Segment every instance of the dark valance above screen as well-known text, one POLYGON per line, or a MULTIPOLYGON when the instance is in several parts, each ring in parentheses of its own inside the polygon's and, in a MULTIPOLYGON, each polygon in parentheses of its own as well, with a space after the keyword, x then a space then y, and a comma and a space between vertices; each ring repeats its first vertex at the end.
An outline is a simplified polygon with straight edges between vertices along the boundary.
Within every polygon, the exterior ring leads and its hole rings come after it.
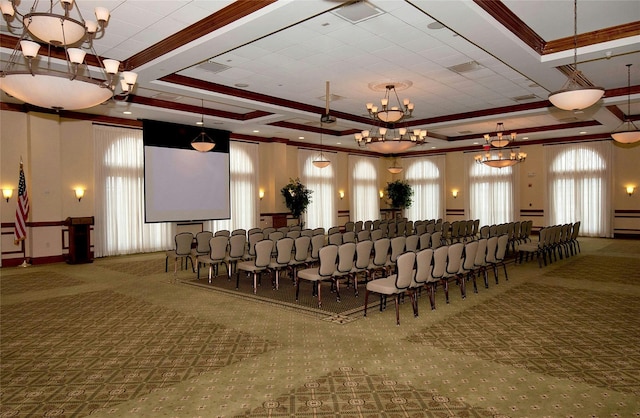
MULTIPOLYGON (((201 127, 149 120, 142 120, 143 124, 143 141, 144 145, 174 148, 191 149, 191 141, 199 135, 202 130, 201 127)), ((216 144, 214 148, 211 152, 221 152, 228 153, 229 149, 230 131, 205 128, 205 132, 213 139, 216 144)))

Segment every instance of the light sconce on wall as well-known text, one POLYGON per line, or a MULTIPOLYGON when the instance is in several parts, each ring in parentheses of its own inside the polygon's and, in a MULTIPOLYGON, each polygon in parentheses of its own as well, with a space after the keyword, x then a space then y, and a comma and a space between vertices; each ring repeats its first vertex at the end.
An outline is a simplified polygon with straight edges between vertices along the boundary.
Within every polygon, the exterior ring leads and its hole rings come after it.
POLYGON ((4 199, 5 199, 8 203, 11 198, 13 194, 13 189, 8 189, 8 188, 6 189, 2 189, 2 194, 4 199))
POLYGON ((385 191, 381 190, 380 189, 379 194, 380 199, 384 198, 384 192, 385 191))
POLYGON ((345 194, 343 190, 340 190, 339 192, 339 196, 341 200, 344 198, 345 194))
POLYGON ((85 194, 85 190, 82 188, 74 188, 75 196, 78 200, 80 202, 82 198, 83 198, 85 194))
POLYGON ((261 200, 263 199, 265 195, 265 191, 261 189, 260 191, 259 189, 259 199, 261 200))
POLYGON ((635 187, 633 186, 626 186, 626 191, 629 197, 633 195, 635 191, 635 187))
POLYGON ((458 197, 458 195, 459 191, 455 189, 453 190, 452 191, 452 195, 454 199, 458 197))

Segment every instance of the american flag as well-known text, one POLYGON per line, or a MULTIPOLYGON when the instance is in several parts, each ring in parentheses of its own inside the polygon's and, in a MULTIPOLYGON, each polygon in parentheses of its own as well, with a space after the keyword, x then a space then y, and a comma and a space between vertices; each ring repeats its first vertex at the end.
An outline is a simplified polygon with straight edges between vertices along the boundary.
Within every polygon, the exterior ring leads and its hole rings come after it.
POLYGON ((20 166, 18 194, 14 234, 15 237, 14 244, 17 245, 26 238, 26 223, 29 213, 29 202, 22 162, 21 161, 20 166))

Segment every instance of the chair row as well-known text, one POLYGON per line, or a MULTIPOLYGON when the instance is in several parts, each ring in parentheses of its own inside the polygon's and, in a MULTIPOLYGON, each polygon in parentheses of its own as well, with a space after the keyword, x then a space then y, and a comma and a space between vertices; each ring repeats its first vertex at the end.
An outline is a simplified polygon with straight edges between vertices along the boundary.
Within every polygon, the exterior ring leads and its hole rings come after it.
POLYGON ((548 226, 541 229, 539 233, 539 238, 538 242, 528 242, 518 245, 517 250, 517 254, 519 254, 519 262, 522 263, 524 256, 528 262, 529 257, 535 255, 538 261, 540 267, 542 267, 542 262, 546 267, 547 261, 550 263, 560 258, 567 257, 581 251, 578 238, 581 222, 577 222, 560 225, 548 226))

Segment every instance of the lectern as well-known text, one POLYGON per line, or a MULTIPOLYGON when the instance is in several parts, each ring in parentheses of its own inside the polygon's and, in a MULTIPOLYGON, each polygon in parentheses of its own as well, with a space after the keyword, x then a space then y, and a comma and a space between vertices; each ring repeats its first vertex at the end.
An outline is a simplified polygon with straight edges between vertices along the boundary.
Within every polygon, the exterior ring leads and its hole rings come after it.
POLYGON ((72 264, 90 263, 93 261, 90 250, 90 226, 94 224, 94 217, 68 217, 65 222, 69 229, 69 253, 67 263, 72 264))

